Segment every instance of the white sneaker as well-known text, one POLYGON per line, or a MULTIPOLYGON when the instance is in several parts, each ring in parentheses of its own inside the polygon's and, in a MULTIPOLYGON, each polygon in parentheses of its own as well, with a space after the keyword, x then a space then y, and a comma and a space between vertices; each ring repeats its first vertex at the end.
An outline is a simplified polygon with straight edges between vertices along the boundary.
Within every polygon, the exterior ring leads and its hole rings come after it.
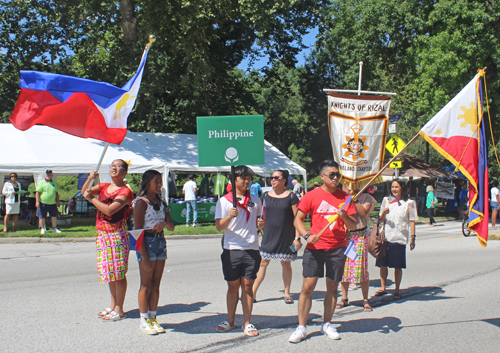
POLYGON ((140 326, 140 330, 145 333, 151 335, 157 335, 158 333, 159 332, 155 329, 150 317, 143 322, 141 322, 140 326))
POLYGON ((297 327, 296 329, 289 338, 289 342, 294 343, 298 343, 305 339, 307 335, 307 331, 305 328, 297 327))
POLYGON ((151 316, 150 320, 155 330, 159 333, 164 333, 166 332, 164 328, 158 323, 156 316, 152 317, 151 316))
POLYGON ((41 233, 42 235, 45 234, 46 231, 45 228, 41 228, 41 233))
POLYGON ((338 340, 341 338, 339 334, 335 328, 329 323, 326 323, 322 325, 321 332, 328 336, 331 339, 338 340))
POLYGON ((61 233, 61 231, 59 229, 55 228, 53 228, 52 231, 54 233, 61 233))

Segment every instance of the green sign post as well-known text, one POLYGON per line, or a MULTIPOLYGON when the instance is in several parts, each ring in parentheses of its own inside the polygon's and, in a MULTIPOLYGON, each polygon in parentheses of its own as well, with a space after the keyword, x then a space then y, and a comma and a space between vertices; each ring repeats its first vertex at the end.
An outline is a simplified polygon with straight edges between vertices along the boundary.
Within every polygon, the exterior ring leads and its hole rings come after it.
POLYGON ((198 166, 231 166, 231 178, 233 198, 233 207, 236 207, 236 194, 234 171, 234 166, 239 165, 246 165, 250 164, 257 165, 265 163, 264 146, 264 127, 262 115, 247 115, 243 116, 197 117, 198 159, 198 166))
POLYGON ((198 157, 198 166, 224 166, 247 165, 251 164, 256 165, 265 164, 264 147, 264 127, 262 115, 243 116, 197 117, 198 157))

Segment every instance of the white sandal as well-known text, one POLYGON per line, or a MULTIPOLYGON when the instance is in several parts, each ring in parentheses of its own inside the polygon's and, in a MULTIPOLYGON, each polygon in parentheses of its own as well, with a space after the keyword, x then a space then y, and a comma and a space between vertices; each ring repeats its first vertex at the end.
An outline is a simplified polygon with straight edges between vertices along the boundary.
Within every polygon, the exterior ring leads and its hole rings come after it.
POLYGON ((99 318, 100 317, 101 318, 107 315, 113 311, 112 309, 108 307, 108 308, 105 309, 97 314, 99 318))
POLYGON ((245 335, 251 337, 255 337, 259 335, 259 333, 255 326, 253 324, 249 324, 244 327, 244 331, 245 335), (256 334, 251 334, 252 331, 256 332, 256 334))
POLYGON ((221 333, 230 331, 237 327, 236 325, 231 326, 228 321, 223 321, 222 323, 217 326, 216 331, 217 332, 221 333))
POLYGON ((104 321, 109 322, 111 322, 118 321, 123 319, 127 317, 126 316, 125 313, 122 317, 121 315, 114 311, 112 311, 101 319, 104 321))

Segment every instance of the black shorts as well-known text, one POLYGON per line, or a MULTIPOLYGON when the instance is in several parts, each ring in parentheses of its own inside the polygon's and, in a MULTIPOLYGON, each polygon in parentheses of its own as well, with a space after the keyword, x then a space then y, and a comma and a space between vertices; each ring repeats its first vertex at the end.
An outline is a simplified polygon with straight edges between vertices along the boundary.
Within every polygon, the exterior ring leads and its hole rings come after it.
POLYGON ((30 198, 32 197, 28 198, 28 208, 26 208, 30 211, 32 211, 36 210, 36 198, 30 198))
POLYGON ((305 249, 303 256, 303 277, 324 277, 325 273, 325 266, 326 268, 326 277, 336 282, 340 282, 342 280, 342 276, 344 272, 344 268, 346 256, 344 253, 347 247, 341 247, 336 249, 326 250, 321 250, 305 249))
POLYGON ((41 218, 46 217, 47 213, 49 213, 50 217, 56 217, 58 216, 58 212, 57 205, 55 204, 51 205, 40 203, 40 207, 39 207, 41 214, 41 218))
POLYGON ((234 281, 239 279, 242 277, 249 279, 254 280, 260 267, 261 258, 259 250, 232 250, 224 249, 221 255, 222 267, 225 281, 234 281))

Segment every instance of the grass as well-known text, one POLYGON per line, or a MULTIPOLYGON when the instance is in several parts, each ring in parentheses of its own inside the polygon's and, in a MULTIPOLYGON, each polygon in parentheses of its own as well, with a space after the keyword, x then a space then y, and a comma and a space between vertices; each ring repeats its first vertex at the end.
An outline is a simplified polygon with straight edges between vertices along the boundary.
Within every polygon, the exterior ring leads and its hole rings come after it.
MULTIPOLYGON (((61 234, 52 233, 50 221, 47 221, 48 232, 42 237, 45 238, 76 237, 74 238, 92 237, 96 237, 95 224, 95 218, 82 218, 70 216, 61 216, 60 219, 71 219, 71 225, 57 225, 62 232, 61 234)), ((217 234, 222 234, 223 232, 217 230, 214 223, 203 223, 196 227, 187 227, 183 224, 176 225, 174 232, 165 231, 166 236, 177 235, 194 235, 217 234)), ((17 223, 17 230, 15 233, 9 232, 6 233, 0 232, 0 237, 41 237, 40 232, 37 226, 32 226, 23 221, 17 223)), ((438 209, 437 215, 433 218, 437 220, 443 220, 457 217, 455 212, 443 212, 438 209)), ((369 215, 375 223, 379 213, 378 208, 369 215)), ((428 217, 419 217, 419 221, 426 223, 428 222, 428 217)), ((489 235, 491 240, 500 240, 498 236, 489 235)), ((306 221, 306 228, 310 229, 310 222, 306 221)), ((3 225, 0 225, 0 229, 3 230, 3 225)), ((8 228, 10 231, 11 227, 9 224, 8 228)))

